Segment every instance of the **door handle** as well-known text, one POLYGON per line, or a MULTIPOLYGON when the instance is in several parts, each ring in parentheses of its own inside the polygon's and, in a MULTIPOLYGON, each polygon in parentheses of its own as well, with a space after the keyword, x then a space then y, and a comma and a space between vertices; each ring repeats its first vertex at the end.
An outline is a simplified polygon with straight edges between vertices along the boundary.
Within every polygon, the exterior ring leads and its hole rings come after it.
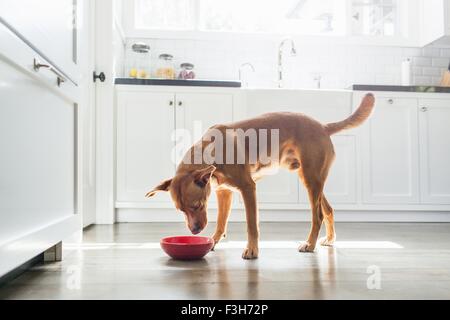
POLYGON ((49 64, 45 64, 40 62, 38 59, 34 58, 33 63, 33 69, 37 72, 39 72, 41 68, 47 69, 53 73, 57 76, 57 83, 58 87, 63 83, 67 81, 67 79, 59 72, 52 66, 49 64))
POLYGON ((101 73, 97 75, 97 74, 94 70, 93 74, 93 78, 94 84, 98 78, 101 82, 104 82, 106 80, 106 76, 105 76, 104 72, 99 72, 101 73))

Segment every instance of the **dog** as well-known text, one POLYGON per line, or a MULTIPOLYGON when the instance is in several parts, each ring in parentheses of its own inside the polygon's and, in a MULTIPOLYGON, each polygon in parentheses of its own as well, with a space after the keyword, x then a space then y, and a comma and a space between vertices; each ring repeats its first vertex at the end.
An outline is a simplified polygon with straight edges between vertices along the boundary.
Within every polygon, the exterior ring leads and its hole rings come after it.
MULTIPOLYGON (((231 209, 233 191, 238 191, 242 195, 246 214, 248 243, 242 255, 243 259, 254 259, 258 257, 259 228, 256 189, 256 182, 267 172, 274 167, 281 167, 297 173, 307 190, 312 214, 311 228, 307 241, 299 246, 299 252, 313 252, 316 246, 320 229, 323 222, 326 228, 326 236, 318 241, 321 245, 332 246, 336 238, 334 223, 334 212, 323 192, 325 182, 335 157, 335 153, 330 136, 344 130, 359 126, 369 117, 374 107, 375 99, 369 92, 362 100, 357 110, 345 120, 333 123, 323 124, 301 113, 285 112, 268 113, 258 117, 225 125, 216 125, 207 130, 202 139, 191 147, 177 168, 175 176, 162 182, 145 195, 149 198, 159 191, 169 191, 176 208, 184 213, 187 226, 194 235, 200 233, 207 224, 207 201, 214 186, 218 201, 218 213, 216 230, 212 237, 216 245, 226 235, 227 222, 231 209), (245 143, 239 142, 233 134, 233 130, 245 130, 253 129, 278 130, 278 139, 277 160, 263 161, 258 156, 252 164, 249 160, 251 151, 245 143), (225 155, 235 151, 242 147, 245 154, 244 162, 236 163, 236 156, 232 155, 235 162, 227 163, 215 161, 218 151, 222 151, 225 155), (209 146, 213 146, 212 160, 193 163, 193 159, 209 146), (216 138, 218 132, 231 139, 232 143, 226 147, 213 143, 212 132, 216 138)), ((272 156, 273 149, 267 148, 267 152, 272 156)))

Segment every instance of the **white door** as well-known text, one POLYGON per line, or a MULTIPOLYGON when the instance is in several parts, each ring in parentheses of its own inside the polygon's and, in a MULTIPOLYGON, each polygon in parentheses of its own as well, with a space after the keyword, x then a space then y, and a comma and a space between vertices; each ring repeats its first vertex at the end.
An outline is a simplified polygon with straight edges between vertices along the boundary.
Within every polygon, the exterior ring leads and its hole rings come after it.
MULTIPOLYGON (((233 121, 233 95, 224 93, 176 93, 176 126, 177 130, 181 129, 188 133, 187 139, 177 147, 178 164, 181 158, 192 144, 198 141, 206 131, 209 128, 214 125, 229 123, 233 121)), ((213 194, 209 201, 213 204, 217 202, 216 198, 213 194)))
POLYGON ((449 100, 429 99, 424 99, 419 101, 419 125, 420 129, 419 134, 420 139, 421 187, 421 199, 423 203, 438 204, 450 204, 450 107, 449 100))
POLYGON ((0 3, 0 19, 2 19, 45 58, 76 83, 78 83, 80 77, 79 70, 77 66, 78 60, 77 48, 78 44, 77 28, 79 27, 79 21, 84 3, 84 0, 2 0, 0 3))
POLYGON ((83 177, 82 184, 82 201, 83 227, 96 223, 96 174, 95 170, 96 152, 95 153, 96 145, 96 127, 95 123, 96 105, 95 85, 92 79, 92 72, 95 68, 95 15, 94 4, 91 0, 85 3, 82 27, 79 31, 80 33, 80 47, 79 64, 82 71, 82 76, 79 85, 82 95, 82 99, 79 107, 82 127, 80 134, 82 149, 82 173, 83 177))
POLYGON ((362 126, 361 148, 362 152, 362 167, 363 203, 386 203, 409 204, 419 202, 419 169, 417 103, 416 99, 377 96, 376 101, 376 106, 370 120, 362 126))
POLYGON ((145 198, 145 194, 160 182, 174 176, 175 164, 172 160, 173 145, 172 136, 175 127, 174 106, 174 94, 153 92, 119 91, 117 97, 117 202, 128 202, 139 203, 150 202, 154 204, 171 202, 169 194, 165 192, 158 193, 150 199, 145 198))

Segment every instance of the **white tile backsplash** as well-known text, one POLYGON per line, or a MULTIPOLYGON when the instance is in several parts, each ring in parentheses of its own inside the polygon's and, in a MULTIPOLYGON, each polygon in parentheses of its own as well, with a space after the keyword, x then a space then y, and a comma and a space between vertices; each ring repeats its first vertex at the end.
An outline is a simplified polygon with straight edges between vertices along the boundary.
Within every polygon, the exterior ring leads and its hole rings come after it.
MULTIPOLYGON (((285 82, 285 87, 301 87, 312 88, 318 84, 313 78, 321 75, 321 87, 326 88, 346 88, 353 84, 401 84, 401 62, 409 57, 412 62, 412 78, 413 84, 422 85, 438 85, 443 71, 447 68, 450 61, 450 48, 431 45, 424 48, 413 48, 328 44, 297 44, 297 57, 290 57, 287 48, 284 56, 285 82)), ((152 62, 154 66, 160 53, 169 53, 174 55, 174 61, 176 66, 183 62, 190 62, 194 64, 197 78, 233 80, 237 79, 239 66, 243 63, 248 62, 252 63, 257 71, 250 77, 246 68, 249 86, 266 87, 275 87, 277 76, 277 61, 278 41, 266 40, 256 40, 248 41, 228 39, 223 41, 151 39, 127 39, 129 48, 133 42, 143 41, 150 45, 152 62)), ((125 71, 128 66, 125 58, 125 71)))

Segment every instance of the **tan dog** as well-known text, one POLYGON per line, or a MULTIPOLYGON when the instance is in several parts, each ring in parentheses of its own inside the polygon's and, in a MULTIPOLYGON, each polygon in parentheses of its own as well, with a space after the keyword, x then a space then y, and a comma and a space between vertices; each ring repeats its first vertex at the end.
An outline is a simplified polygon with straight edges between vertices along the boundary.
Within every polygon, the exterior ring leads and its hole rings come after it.
MULTIPOLYGON (((310 232, 306 242, 299 247, 300 252, 312 252, 315 248, 321 225, 325 221, 326 237, 320 240, 321 245, 333 245, 335 237, 333 210, 322 191, 331 165, 335 157, 334 149, 330 136, 340 131, 358 126, 368 118, 373 108, 375 100, 373 94, 367 94, 356 111, 348 118, 342 121, 324 125, 313 119, 300 113, 281 112, 265 114, 255 118, 226 125, 214 126, 207 131, 201 141, 192 146, 177 169, 175 177, 161 183, 145 196, 150 197, 159 191, 169 191, 177 209, 185 213, 188 227, 194 235, 201 232, 207 224, 207 201, 211 191, 211 184, 216 185, 216 193, 218 201, 218 214, 216 231, 212 237, 217 244, 226 234, 227 222, 231 210, 232 192, 236 190, 240 192, 244 201, 247 222, 248 242, 243 254, 243 259, 253 259, 258 257, 258 243, 259 237, 258 214, 256 194, 256 182, 268 167, 279 166, 297 172, 308 192, 312 213, 312 223, 310 232), (230 136, 229 129, 241 129, 245 131, 249 129, 279 129, 279 144, 277 161, 272 161, 268 164, 257 159, 255 163, 249 163, 249 148, 244 144, 246 162, 242 164, 208 163, 191 164, 195 154, 199 153, 211 144, 211 131, 213 130, 222 132, 224 136, 230 136)), ((234 138, 232 148, 223 146, 223 154, 237 150, 240 146, 238 141, 234 138)))

